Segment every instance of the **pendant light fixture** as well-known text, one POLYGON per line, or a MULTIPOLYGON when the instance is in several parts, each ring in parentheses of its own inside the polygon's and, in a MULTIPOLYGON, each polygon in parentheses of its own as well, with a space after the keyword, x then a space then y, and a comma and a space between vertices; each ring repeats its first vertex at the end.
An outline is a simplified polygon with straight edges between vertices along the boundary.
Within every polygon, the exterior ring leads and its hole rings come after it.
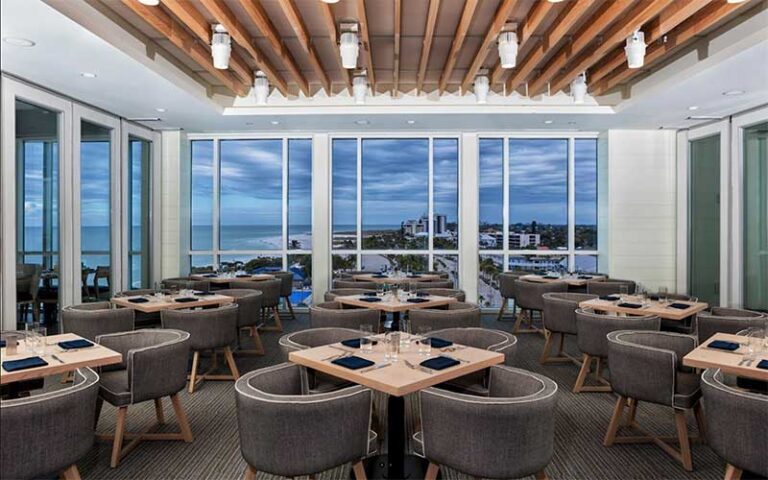
POLYGON ((368 84, 366 76, 362 75, 358 75, 353 78, 353 93, 355 100, 355 104, 365 104, 366 99, 368 92, 368 84))
POLYGON ((267 99, 269 95, 269 82, 267 78, 265 73, 259 70, 255 72, 254 77, 254 87, 253 91, 258 105, 264 105, 267 103, 267 99))
POLYGON ((480 75, 475 78, 474 87, 474 92, 478 104, 483 104, 487 103, 487 97, 490 89, 489 78, 485 75, 480 75))
POLYGON ((231 54, 231 38, 222 24, 214 24, 212 27, 211 51, 213 60, 214 67, 223 70, 228 68, 231 54))
POLYGON ((355 69, 357 66, 357 60, 359 52, 358 24, 351 22, 342 22, 340 25, 340 31, 341 31, 339 48, 343 67, 346 69, 355 69))
POLYGON ((498 51, 502 68, 507 69, 514 68, 516 64, 518 49, 518 38, 516 33, 511 31, 510 31, 500 33, 498 40, 498 51))
POLYGON ((633 33, 626 41, 625 53, 628 61, 628 68, 634 69, 641 68, 644 64, 644 59, 646 51, 646 45, 644 42, 644 33, 638 30, 633 33))
POLYGON ((140 3, 147 6, 158 6, 160 2, 160 0, 139 0, 139 4, 140 3))
POLYGON ((571 94, 574 100, 574 103, 580 104, 584 103, 584 101, 587 91, 586 72, 582 72, 572 81, 571 86, 571 94))

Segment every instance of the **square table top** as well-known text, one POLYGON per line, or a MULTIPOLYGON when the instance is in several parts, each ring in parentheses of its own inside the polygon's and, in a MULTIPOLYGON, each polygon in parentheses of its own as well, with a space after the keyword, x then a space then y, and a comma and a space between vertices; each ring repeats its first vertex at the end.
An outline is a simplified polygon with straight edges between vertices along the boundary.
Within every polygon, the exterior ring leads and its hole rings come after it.
POLYGON ((163 310, 178 309, 184 309, 208 306, 214 306, 232 303, 234 301, 233 297, 218 294, 202 296, 198 296, 191 294, 182 297, 193 297, 197 299, 195 302, 175 302, 173 298, 180 298, 182 295, 167 295, 161 298, 150 295, 139 296, 113 297, 110 302, 120 307, 129 308, 146 313, 155 313, 163 310), (139 297, 148 299, 149 301, 145 303, 133 303, 128 300, 139 297))
POLYGON ((395 396, 403 396, 504 362, 504 354, 483 349, 461 346, 447 354, 454 358, 467 361, 455 366, 441 370, 425 371, 408 367, 404 360, 408 360, 412 365, 417 365, 423 361, 441 355, 441 350, 433 348, 429 356, 419 354, 417 344, 413 340, 408 348, 402 347, 397 361, 386 367, 365 371, 349 369, 332 363, 327 358, 333 355, 348 351, 359 357, 374 361, 377 366, 388 362, 385 358, 385 343, 382 336, 375 336, 380 341, 373 348, 373 352, 362 352, 358 349, 345 347, 339 343, 289 353, 289 361, 315 370, 395 396))
POLYGON ((757 368, 757 364, 763 359, 768 360, 768 352, 758 352, 751 366, 739 365, 744 353, 744 347, 740 347, 738 350, 732 351, 711 348, 707 347, 712 341, 721 340, 744 344, 748 337, 730 334, 717 333, 690 352, 683 359, 683 365, 695 368, 716 368, 730 374, 759 380, 768 381, 768 370, 757 368))
MULTIPOLYGON (((96 367, 119 363, 123 360, 121 354, 103 346, 96 344, 94 346, 81 349, 67 351, 58 346, 58 342, 82 339, 79 335, 70 333, 44 337, 46 341, 45 354, 41 356, 49 365, 10 372, 7 372, 0 367, 0 384, 4 384, 65 373, 83 367, 96 367), (60 361, 51 356, 55 354, 60 361)), ((0 361, 18 360, 39 355, 26 348, 25 341, 21 340, 18 345, 16 355, 8 355, 4 346, 0 351, 0 361)))
POLYGON ((563 276, 555 279, 553 278, 545 278, 545 275, 529 274, 519 277, 520 280, 542 283, 565 283, 570 286, 585 286, 588 282, 603 281, 607 278, 601 275, 588 275, 592 278, 583 279, 578 278, 578 275, 572 276, 563 276))
POLYGON ((211 277, 207 277, 206 274, 197 274, 189 276, 192 280, 207 281, 216 284, 223 284, 235 281, 258 281, 271 280, 277 278, 273 275, 267 274, 254 274, 247 277, 242 277, 222 275, 218 275, 211 277))
POLYGON ((353 275, 353 279, 356 281, 372 282, 382 284, 401 284, 417 282, 424 282, 437 281, 441 280, 440 275, 434 274, 417 274, 418 278, 410 278, 406 275, 396 276, 392 275, 388 275, 384 278, 377 278, 375 273, 369 274, 359 274, 353 275))
POLYGON ((618 307, 618 303, 626 302, 633 303, 644 303, 640 297, 632 296, 624 296, 622 301, 615 301, 596 299, 583 301, 579 303, 579 308, 592 308, 590 309, 629 315, 655 315, 664 319, 680 321, 708 308, 708 304, 703 302, 693 302, 676 300, 663 303, 662 302, 649 300, 648 305, 640 308, 618 307), (669 307, 669 303, 682 303, 690 305, 685 309, 678 309, 669 307))
POLYGON ((428 301, 420 303, 410 303, 405 301, 401 301, 392 295, 388 295, 382 298, 381 302, 368 302, 361 300, 367 296, 355 295, 339 296, 335 297, 335 301, 347 305, 372 309, 388 312, 402 312, 414 309, 430 308, 447 305, 459 301, 454 297, 435 296, 421 297, 428 301))

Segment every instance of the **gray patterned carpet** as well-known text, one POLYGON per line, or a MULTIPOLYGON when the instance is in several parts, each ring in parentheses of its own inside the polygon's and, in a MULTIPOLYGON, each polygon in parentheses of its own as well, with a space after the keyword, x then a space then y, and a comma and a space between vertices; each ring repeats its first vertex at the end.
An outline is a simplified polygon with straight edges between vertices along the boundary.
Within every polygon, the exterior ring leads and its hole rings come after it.
MULTIPOLYGON (((607 393, 586 393, 575 395, 570 390, 578 372, 574 365, 541 366, 537 360, 543 345, 543 337, 533 334, 519 335, 518 366, 550 377, 559 384, 554 458, 546 470, 551 479, 714 479, 724 477, 724 463, 707 445, 693 444, 694 473, 686 473, 677 462, 654 445, 622 445, 606 448, 602 446, 602 439, 615 402, 615 396, 607 393)), ((87 457, 78 464, 83 479, 241 479, 246 468, 239 451, 234 392, 232 382, 206 382, 192 396, 183 391, 182 396, 195 438, 193 443, 173 442, 143 442, 123 460, 117 469, 109 468, 110 444, 97 442, 87 457)), ((640 403, 637 418, 641 425, 661 435, 675 435, 671 410, 640 403)), ((241 357, 237 360, 241 373, 279 362, 281 358, 277 345, 278 333, 263 333, 263 337, 268 353, 263 357, 241 357)), ((155 419, 152 401, 129 409, 128 418, 128 431, 136 431, 148 427, 155 419)), ((98 427, 99 432, 114 431, 116 409, 105 404, 98 427)), ((301 314, 299 319, 284 321, 287 332, 307 328, 307 317, 301 314)), ((166 430, 176 430, 176 424, 170 404, 165 402, 166 430)), ((498 323, 488 315, 484 320, 485 327, 509 330, 511 323, 498 323)), ((339 478, 345 475, 338 470, 322 474, 322 478, 339 478)), ((690 418, 690 432, 695 433, 695 423, 690 418)), ((566 348, 577 355, 572 341, 566 348)), ((454 474, 447 472, 449 478, 454 478, 454 474)))

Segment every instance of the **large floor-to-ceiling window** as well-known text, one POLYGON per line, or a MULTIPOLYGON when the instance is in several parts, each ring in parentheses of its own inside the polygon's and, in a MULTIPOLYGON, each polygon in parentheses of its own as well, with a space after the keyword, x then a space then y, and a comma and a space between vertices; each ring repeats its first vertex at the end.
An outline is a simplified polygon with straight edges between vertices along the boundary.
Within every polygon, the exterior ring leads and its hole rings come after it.
POLYGON ((768 122, 764 122, 743 129, 743 179, 744 185, 743 202, 743 305, 750 309, 768 311, 768 122))
POLYGON ((379 271, 387 267, 415 271, 437 270, 447 272, 454 283, 458 283, 459 138, 415 136, 402 138, 333 138, 331 146, 332 168, 332 267, 334 272, 345 270, 379 271))
POLYGON ((191 210, 190 265, 193 270, 215 269, 226 270, 244 270, 255 273, 288 270, 294 273, 294 294, 291 302, 300 306, 310 301, 311 287, 311 222, 312 214, 311 191, 311 138, 228 138, 195 138, 191 143, 191 210))
POLYGON ((479 138, 479 266, 478 301, 484 307, 498 307, 502 301, 498 291, 497 275, 504 271, 595 271, 597 267, 597 140, 593 138, 577 138, 565 136, 561 138, 483 137, 479 138))

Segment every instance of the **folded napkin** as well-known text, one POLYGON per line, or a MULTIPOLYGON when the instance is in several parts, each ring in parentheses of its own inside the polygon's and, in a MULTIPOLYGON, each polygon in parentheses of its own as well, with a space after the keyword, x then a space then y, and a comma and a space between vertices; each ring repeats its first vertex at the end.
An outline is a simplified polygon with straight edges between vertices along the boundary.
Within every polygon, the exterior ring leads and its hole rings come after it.
POLYGON ((667 306, 671 308, 679 309, 683 310, 691 307, 691 305, 683 303, 673 303, 667 306))
POLYGON ((358 300, 371 303, 380 302, 381 302, 381 298, 375 297, 364 296, 358 300))
POLYGON ((145 298, 141 297, 136 297, 138 298, 129 298, 128 301, 132 303, 145 303, 149 302, 149 300, 145 298))
POLYGON ((182 297, 174 299, 175 302, 182 303, 194 302, 198 300, 196 298, 188 297, 182 297))
POLYGON ((707 345, 708 348, 712 348, 733 351, 737 350, 740 346, 739 343, 721 340, 714 340, 707 345))
POLYGON ((208 274, 201 275, 203 276, 201 277, 210 278, 216 278, 217 276, 216 274, 210 273, 208 274))
POLYGON ((216 295, 216 293, 212 292, 206 292, 196 291, 194 294, 197 296, 209 296, 216 295))
POLYGON ((578 275, 577 278, 580 279, 592 279, 593 277, 594 276, 586 275, 578 275))
POLYGON ((618 304, 619 307, 626 308, 630 308, 634 309, 641 308, 642 304, 633 303, 627 302, 623 302, 618 304))
POLYGON ((617 295, 604 295, 599 297, 600 300, 613 301, 621 300, 620 299, 621 297, 617 295))
POLYGON ((377 293, 372 291, 370 292, 364 292, 362 295, 364 296, 373 297, 377 296, 377 293))
POLYGON ((427 292, 417 292, 416 295, 416 297, 428 297, 431 295, 427 292))
POLYGON ((250 278, 253 276, 249 274, 239 274, 235 276, 237 277, 235 278, 250 278))
POLYGON ((406 278, 412 279, 421 278, 421 275, 417 274, 411 274, 406 276, 408 277, 406 278))
POLYGON ((17 360, 6 361, 2 362, 2 367, 5 371, 10 372, 32 368, 34 368, 48 365, 48 363, 40 357, 36 356, 23 359, 17 360))
POLYGON ((434 337, 430 337, 425 340, 430 343, 432 347, 437 348, 444 348, 453 345, 453 342, 446 340, 434 337))
POLYGON ((560 277, 555 276, 551 275, 546 275, 542 277, 545 279, 559 279, 560 277))
POLYGON ((372 278, 388 278, 388 276, 383 274, 376 274, 372 275, 372 278))
POLYGON ((406 300, 409 303, 424 303, 429 301, 425 298, 410 298, 406 300))
POLYGON ((0 348, 2 348, 6 347, 6 341, 4 340, 0 340, 0 348))
MULTIPOLYGON (((341 344, 348 347, 353 348, 360 348, 361 341, 360 337, 355 339, 350 339, 342 341, 341 344)), ((373 345, 377 345, 377 341, 373 340, 371 343, 373 345)))
POLYGON ((375 365, 375 362, 362 358, 355 356, 350 356, 346 357, 343 357, 332 361, 331 363, 350 369, 355 370, 363 368, 370 366, 375 365))
POLYGON ((764 360, 766 359, 762 360, 756 365, 756 368, 764 369, 768 369, 768 360, 764 360))
POLYGON ((426 368, 433 370, 442 370, 460 364, 460 362, 454 359, 446 357, 441 356, 426 360, 420 363, 420 365, 426 368))
POLYGON ((87 340, 83 339, 79 339, 75 340, 58 342, 58 346, 65 350, 85 348, 90 347, 94 345, 93 343, 87 340))

